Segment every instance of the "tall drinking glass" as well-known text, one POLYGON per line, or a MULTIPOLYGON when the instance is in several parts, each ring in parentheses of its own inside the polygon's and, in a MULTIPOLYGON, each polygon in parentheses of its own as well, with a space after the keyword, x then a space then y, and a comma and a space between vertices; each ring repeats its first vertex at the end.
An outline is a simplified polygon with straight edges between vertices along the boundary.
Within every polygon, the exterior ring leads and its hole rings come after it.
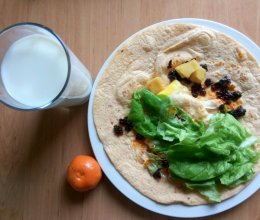
POLYGON ((58 106, 69 106, 82 104, 88 100, 92 87, 92 81, 91 76, 88 70, 79 60, 56 33, 50 29, 42 25, 34 23, 18 23, 6 28, 0 32, 0 101, 10 107, 20 110, 38 110, 50 108, 58 106))

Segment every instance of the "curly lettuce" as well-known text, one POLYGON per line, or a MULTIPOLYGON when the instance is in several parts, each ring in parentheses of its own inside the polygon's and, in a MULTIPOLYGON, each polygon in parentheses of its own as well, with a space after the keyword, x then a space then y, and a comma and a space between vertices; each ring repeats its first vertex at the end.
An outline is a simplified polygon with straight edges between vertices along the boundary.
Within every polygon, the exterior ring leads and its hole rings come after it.
POLYGON ((128 118, 132 123, 136 132, 149 139, 154 140, 155 144, 152 149, 154 154, 163 155, 168 159, 170 175, 175 178, 178 178, 184 181, 187 188, 195 190, 207 198, 211 201, 220 202, 220 196, 219 187, 225 187, 230 188, 249 181, 254 177, 253 165, 257 162, 260 156, 259 152, 254 151, 253 147, 257 140, 245 127, 230 114, 217 113, 213 115, 207 125, 202 121, 194 121, 190 115, 179 108, 166 96, 159 96, 154 94, 148 90, 144 89, 134 93, 128 118))

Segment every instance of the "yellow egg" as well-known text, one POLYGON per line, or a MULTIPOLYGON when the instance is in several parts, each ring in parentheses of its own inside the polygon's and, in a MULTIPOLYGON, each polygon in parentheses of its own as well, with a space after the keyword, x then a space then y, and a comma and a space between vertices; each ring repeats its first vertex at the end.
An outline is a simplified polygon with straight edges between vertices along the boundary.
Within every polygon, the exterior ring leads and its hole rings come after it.
POLYGON ((171 83, 164 89, 160 92, 159 91, 158 95, 164 95, 169 96, 173 94, 174 93, 183 92, 187 92, 189 91, 187 87, 183 86, 178 80, 175 80, 171 83))
POLYGON ((164 87, 162 83, 162 81, 160 77, 156 77, 152 79, 147 82, 145 86, 146 86, 147 89, 156 94, 164 89, 164 87))
POLYGON ((197 61, 193 59, 193 60, 190 61, 186 63, 184 63, 176 67, 175 69, 179 74, 182 78, 189 78, 193 72, 195 72, 198 68, 199 70, 200 66, 197 61))

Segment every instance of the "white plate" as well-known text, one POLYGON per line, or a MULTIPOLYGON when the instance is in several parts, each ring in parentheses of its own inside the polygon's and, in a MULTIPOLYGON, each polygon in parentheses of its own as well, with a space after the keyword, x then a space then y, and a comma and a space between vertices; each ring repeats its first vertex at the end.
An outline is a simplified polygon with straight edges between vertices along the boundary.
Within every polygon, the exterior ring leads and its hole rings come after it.
MULTIPOLYGON (((88 111, 88 126, 90 139, 94 153, 104 172, 108 178, 120 192, 137 204, 151 211, 165 215, 175 217, 198 217, 207 216, 222 212, 231 208, 241 203, 249 197, 259 189, 260 174, 244 189, 236 195, 220 203, 212 205, 187 206, 180 204, 165 205, 159 204, 146 197, 129 184, 113 166, 105 152, 103 146, 98 137, 93 120, 93 101, 97 85, 109 63, 118 49, 122 46, 120 44, 108 58, 100 70, 93 86, 93 89, 90 97, 88 111)), ((207 20, 188 18, 179 19, 164 21, 151 26, 157 25, 178 23, 186 23, 202 25, 222 32, 237 40, 249 50, 260 64, 260 50, 256 44, 243 34, 229 27, 222 24, 207 20)), ((133 37, 147 28, 136 33, 127 39, 126 41, 133 37)))

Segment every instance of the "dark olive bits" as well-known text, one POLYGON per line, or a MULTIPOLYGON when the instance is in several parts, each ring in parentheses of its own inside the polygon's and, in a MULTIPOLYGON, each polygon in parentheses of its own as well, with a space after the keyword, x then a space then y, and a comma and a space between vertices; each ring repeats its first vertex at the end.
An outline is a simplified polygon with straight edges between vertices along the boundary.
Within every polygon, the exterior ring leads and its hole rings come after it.
POLYGON ((161 162, 163 168, 168 168, 169 167, 169 163, 167 159, 163 159, 161 162))
POLYGON ((201 84, 198 84, 196 83, 192 85, 191 88, 191 92, 193 97, 198 97, 199 96, 202 89, 201 84))
POLYGON ((244 116, 246 112, 246 108, 245 110, 242 106, 240 106, 235 109, 228 111, 228 113, 232 115, 236 118, 238 118, 244 116))
POLYGON ((236 118, 238 118, 245 115, 246 111, 242 106, 240 106, 234 109, 229 110, 229 109, 228 105, 242 97, 242 93, 239 91, 229 91, 234 89, 234 85, 231 84, 231 79, 226 76, 225 76, 216 83, 212 84, 211 87, 212 91, 215 91, 216 93, 217 98, 221 99, 226 102, 225 103, 219 106, 219 111, 222 113, 228 113, 232 115, 236 118))
POLYGON ((206 87, 208 87, 212 85, 213 83, 213 81, 209 78, 207 78, 204 83, 206 87))
POLYGON ((127 124, 128 118, 126 117, 122 119, 119 119, 119 124, 123 126, 125 126, 127 124))
POLYGON ((201 88, 200 93, 199 92, 200 96, 205 96, 206 95, 206 91, 205 88, 201 88))
POLYGON ((136 136, 136 140, 144 140, 145 139, 144 136, 140 135, 142 134, 137 133, 136 136))
POLYGON ((234 91, 232 94, 232 101, 237 101, 242 95, 242 93, 238 91, 234 91))
POLYGON ((184 78, 183 77, 182 82, 186 84, 191 84, 191 80, 187 79, 188 78, 184 78))
POLYGON ((173 71, 170 71, 168 75, 168 79, 172 82, 172 81, 177 80, 181 81, 182 80, 180 76, 176 70, 171 70, 173 71))
POLYGON ((154 172, 153 176, 154 178, 159 179, 161 178, 161 174, 160 169, 158 169, 154 172))
POLYGON ((172 60, 170 60, 167 67, 168 69, 172 68, 172 60))
POLYGON ((221 88, 225 88, 229 85, 231 84, 231 79, 226 76, 223 77, 223 78, 219 80, 219 84, 221 88))
POLYGON ((226 89, 223 89, 216 92, 217 97, 225 101, 229 101, 228 102, 232 101, 236 101, 242 96, 241 92, 237 91, 231 92, 226 89))
POLYGON ((114 134, 118 136, 124 135, 123 134, 124 129, 127 132, 131 131, 133 129, 133 125, 131 121, 129 121, 128 117, 123 117, 125 118, 119 119, 119 125, 115 125, 113 129, 114 130, 114 134))
POLYGON ((200 64, 200 66, 206 70, 207 72, 208 70, 207 64, 200 64))
POLYGON ((225 104, 221 104, 219 107, 219 111, 222 113, 226 113, 226 108, 225 104))
POLYGON ((220 89, 220 85, 217 81, 217 83, 215 83, 211 85, 211 89, 212 91, 216 91, 220 89))
POLYGON ((232 96, 233 97, 231 92, 226 89, 223 89, 218 91, 217 90, 216 94, 218 98, 224 100, 225 101, 232 100, 232 96))
POLYGON ((117 125, 115 125, 113 129, 114 130, 114 134, 117 136, 119 136, 123 135, 123 128, 121 126, 117 125))
POLYGON ((133 125, 131 121, 129 121, 128 117, 124 117, 123 119, 119 119, 119 124, 124 127, 125 131, 128 132, 132 130, 133 129, 133 125))
MULTIPOLYGON (((231 83, 231 79, 226 76, 223 77, 223 78, 219 80, 220 81, 211 85, 211 90, 216 92, 217 99, 218 98, 224 100, 227 104, 227 102, 236 101, 242 96, 242 93, 238 91, 230 91, 230 87, 231 89, 233 87, 231 83)), ((206 86, 208 86, 211 82, 206 80, 205 83, 206 86)))

